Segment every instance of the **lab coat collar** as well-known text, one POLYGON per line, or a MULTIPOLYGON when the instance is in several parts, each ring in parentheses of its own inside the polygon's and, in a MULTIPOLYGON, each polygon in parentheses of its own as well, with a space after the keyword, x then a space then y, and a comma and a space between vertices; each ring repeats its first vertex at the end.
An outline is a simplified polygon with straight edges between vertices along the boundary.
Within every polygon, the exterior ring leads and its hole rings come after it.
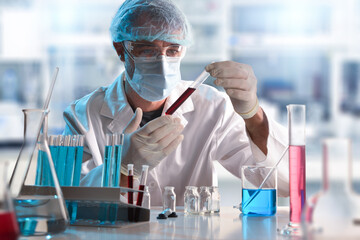
MULTIPOLYGON (((123 72, 108 88, 105 93, 105 100, 102 106, 100 113, 103 116, 114 120, 108 125, 108 129, 112 132, 120 131, 119 129, 123 130, 131 119, 134 113, 131 107, 127 101, 123 85, 123 81, 125 80, 125 75, 123 72)), ((166 101, 163 110, 162 115, 164 115, 166 111, 183 93, 190 85, 192 83, 189 81, 180 81, 176 88, 173 91, 166 101)), ((181 122, 185 127, 188 121, 186 119, 183 115, 194 110, 194 106, 192 98, 188 98, 175 112, 172 116, 180 118, 181 122)))
POLYGON ((104 102, 100 111, 101 115, 108 118, 113 119, 107 127, 112 133, 117 132, 124 129, 133 116, 134 112, 131 107, 127 101, 123 85, 124 78, 125 76, 123 72, 108 88, 105 92, 105 97, 104 102))

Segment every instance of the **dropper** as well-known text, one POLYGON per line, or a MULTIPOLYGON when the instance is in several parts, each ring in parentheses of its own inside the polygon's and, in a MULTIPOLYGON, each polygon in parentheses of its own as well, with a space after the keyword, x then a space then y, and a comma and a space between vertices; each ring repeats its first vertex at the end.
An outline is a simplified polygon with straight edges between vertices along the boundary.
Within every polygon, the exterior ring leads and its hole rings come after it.
MULTIPOLYGON (((273 166, 256 191, 248 200, 248 201, 244 203, 244 207, 241 207, 243 208, 239 210, 241 210, 246 208, 259 193, 261 189, 262 189, 264 185, 270 177, 277 167, 278 165, 281 161, 287 151, 289 147, 288 145, 285 150, 283 152, 280 158, 274 166, 273 166)), ((243 204, 240 204, 240 208, 242 205, 243 204)))
POLYGON ((196 79, 181 96, 175 101, 165 113, 167 115, 172 115, 183 103, 196 89, 196 88, 204 82, 210 75, 205 69, 196 79))

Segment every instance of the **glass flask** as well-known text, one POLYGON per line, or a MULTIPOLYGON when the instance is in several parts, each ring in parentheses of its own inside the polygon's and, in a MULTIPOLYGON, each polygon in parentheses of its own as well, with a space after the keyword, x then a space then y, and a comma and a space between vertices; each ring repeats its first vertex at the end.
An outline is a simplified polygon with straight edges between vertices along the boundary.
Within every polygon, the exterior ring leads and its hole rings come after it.
POLYGON ((15 210, 21 234, 25 236, 44 235, 59 233, 64 231, 68 223, 68 216, 64 200, 55 170, 47 140, 47 116, 48 112, 40 109, 23 109, 25 122, 24 127, 24 140, 23 145, 16 163, 14 171, 10 181, 10 187, 14 202, 15 210))
POLYGON ((0 239, 5 240, 16 240, 19 235, 19 230, 13 206, 12 198, 11 198, 7 183, 7 170, 8 172, 7 162, 0 161, 0 239))
POLYGON ((201 186, 200 189, 199 196, 200 194, 199 212, 203 214, 206 214, 211 212, 211 194, 209 190, 209 187, 205 186, 201 186))
POLYGON ((301 226, 301 221, 302 213, 305 207, 306 197, 305 154, 305 139, 306 117, 305 105, 298 105, 292 104, 287 106, 288 116, 289 151, 289 181, 290 203, 290 222, 286 226, 279 230, 281 235, 302 236, 303 234, 301 226))
POLYGON ((212 186, 211 188, 210 186, 211 200, 211 211, 212 213, 216 213, 220 212, 220 197, 219 188, 216 186, 212 186))
POLYGON ((199 212, 199 205, 200 197, 198 193, 197 187, 193 186, 188 186, 184 187, 186 188, 184 195, 184 212, 190 214, 198 214, 199 212))
POLYGON ((355 205, 352 199, 351 181, 350 177, 351 147, 350 139, 340 138, 328 138, 323 141, 323 179, 322 190, 309 199, 306 208, 304 212, 303 223, 304 230, 309 238, 332 238, 337 237, 340 239, 351 237, 360 236, 359 228, 356 233, 356 228, 353 224, 353 216, 355 205))
POLYGON ((170 186, 166 186, 165 189, 165 191, 163 195, 163 210, 170 208, 172 212, 176 212, 176 195, 174 191, 174 187, 170 186))

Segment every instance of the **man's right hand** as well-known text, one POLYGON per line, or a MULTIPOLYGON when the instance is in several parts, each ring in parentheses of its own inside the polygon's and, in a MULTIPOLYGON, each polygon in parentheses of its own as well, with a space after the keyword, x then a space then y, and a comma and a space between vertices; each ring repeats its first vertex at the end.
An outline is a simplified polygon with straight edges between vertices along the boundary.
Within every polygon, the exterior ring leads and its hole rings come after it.
POLYGON ((181 133, 184 127, 180 122, 180 119, 169 115, 164 115, 149 122, 141 128, 138 127, 142 119, 142 109, 137 108, 133 117, 124 131, 124 139, 122 151, 122 160, 121 164, 122 172, 127 172, 127 164, 131 163, 134 164, 134 175, 139 176, 141 173, 142 165, 149 165, 149 169, 151 169, 158 165, 164 158, 176 149, 183 139, 184 137, 181 133))

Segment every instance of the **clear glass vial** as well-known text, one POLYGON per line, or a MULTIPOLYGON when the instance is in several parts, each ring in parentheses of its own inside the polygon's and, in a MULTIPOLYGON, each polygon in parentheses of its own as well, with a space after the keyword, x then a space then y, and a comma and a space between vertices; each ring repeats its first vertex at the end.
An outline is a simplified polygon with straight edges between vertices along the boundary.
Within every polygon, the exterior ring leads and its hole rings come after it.
POLYGON ((209 189, 209 190, 211 194, 211 213, 216 213, 220 212, 220 197, 219 188, 216 186, 211 186, 209 189))
POLYGON ((151 200, 149 191, 148 186, 145 186, 144 194, 143 196, 142 203, 142 207, 145 208, 150 209, 151 207, 151 200))
POLYGON ((199 212, 199 205, 200 197, 198 192, 197 187, 193 186, 188 186, 184 187, 186 188, 184 196, 184 212, 190 214, 198 214, 199 212))
POLYGON ((210 213, 211 209, 211 194, 209 190, 209 187, 205 186, 201 186, 200 189, 199 196, 200 194, 200 203, 199 212, 203 214, 205 214, 210 213))
POLYGON ((172 212, 176 212, 176 195, 174 191, 174 187, 170 186, 166 186, 165 189, 163 196, 163 210, 170 208, 172 212))

